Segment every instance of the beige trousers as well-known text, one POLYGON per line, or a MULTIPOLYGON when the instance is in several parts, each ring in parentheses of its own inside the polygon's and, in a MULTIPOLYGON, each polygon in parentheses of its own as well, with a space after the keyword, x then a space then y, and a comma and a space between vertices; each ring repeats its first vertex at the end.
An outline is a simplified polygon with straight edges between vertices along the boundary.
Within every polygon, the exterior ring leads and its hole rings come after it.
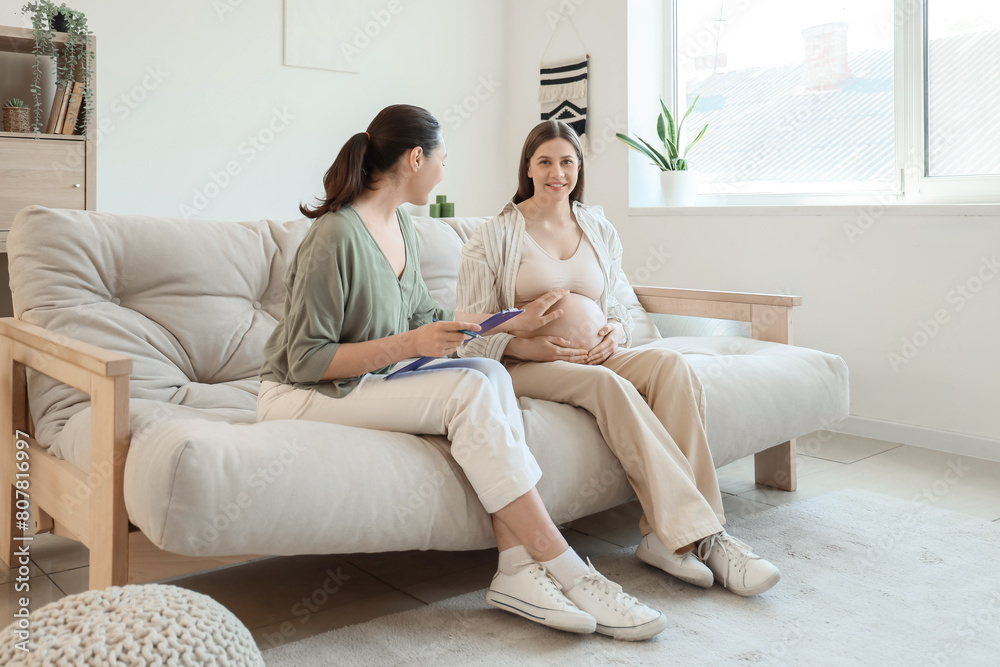
POLYGON ((643 536, 654 531, 668 548, 675 551, 704 537, 720 532, 725 521, 721 495, 705 429, 705 393, 696 375, 682 354, 667 348, 647 347, 640 349, 620 349, 601 365, 591 366, 562 361, 540 363, 511 361, 507 365, 517 395, 560 402, 585 409, 594 416, 606 441, 625 471, 643 509, 640 527, 643 536))
MULTIPOLYGON (((487 513, 493 514, 529 491, 536 485, 542 473, 525 442, 522 416, 507 373, 500 363, 489 359, 435 360, 420 370, 388 379, 383 375, 368 374, 346 397, 332 398, 314 390, 268 381, 262 382, 257 403, 257 421, 288 419, 300 419, 404 433, 446 435, 451 443, 451 454, 462 468, 487 513)), ((401 367, 413 360, 406 360, 395 367, 401 367)))

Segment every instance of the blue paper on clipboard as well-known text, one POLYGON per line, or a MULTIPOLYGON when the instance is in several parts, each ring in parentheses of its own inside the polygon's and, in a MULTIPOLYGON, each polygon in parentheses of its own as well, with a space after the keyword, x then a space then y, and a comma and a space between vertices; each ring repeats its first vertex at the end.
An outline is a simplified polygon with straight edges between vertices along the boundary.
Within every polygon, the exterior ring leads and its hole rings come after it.
MULTIPOLYGON (((524 312, 523 309, 509 309, 498 312, 480 324, 481 329, 477 333, 481 336, 487 333, 494 328, 520 314, 524 312)), ((385 376, 385 379, 390 379, 400 374, 418 370, 431 361, 443 358, 437 357, 431 357, 427 356, 418 359, 405 366, 394 371, 385 376)))

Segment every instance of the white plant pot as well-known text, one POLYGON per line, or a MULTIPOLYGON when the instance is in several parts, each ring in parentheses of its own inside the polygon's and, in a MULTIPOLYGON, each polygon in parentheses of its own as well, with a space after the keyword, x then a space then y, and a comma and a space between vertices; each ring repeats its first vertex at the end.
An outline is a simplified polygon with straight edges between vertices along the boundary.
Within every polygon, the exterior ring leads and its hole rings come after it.
POLYGON ((661 171, 661 180, 662 205, 670 207, 694 205, 698 189, 698 173, 690 170, 682 171, 661 171))

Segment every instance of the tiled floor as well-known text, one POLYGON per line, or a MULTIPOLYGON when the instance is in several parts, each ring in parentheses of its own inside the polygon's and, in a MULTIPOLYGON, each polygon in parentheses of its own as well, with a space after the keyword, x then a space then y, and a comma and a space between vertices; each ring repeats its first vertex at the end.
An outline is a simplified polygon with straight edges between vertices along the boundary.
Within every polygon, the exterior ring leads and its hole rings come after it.
MULTIPOLYGON (((486 587, 496 567, 496 553, 493 549, 474 552, 418 552, 270 558, 170 582, 211 596, 230 608, 250 629, 263 649, 373 618, 426 605, 442 599, 486 587)), ((752 456, 730 464, 718 470, 727 517, 751 514, 841 488, 859 487, 906 499, 920 498, 929 504, 1000 522, 1000 463, 846 435, 821 432, 798 439, 798 491, 787 493, 754 485, 752 456)), ((32 608, 36 608, 58 598, 87 589, 87 550, 74 542, 50 535, 39 535, 33 543, 30 576, 32 608)), ((575 522, 564 531, 568 540, 581 555, 596 556, 638 543, 638 503, 631 503, 575 522)), ((0 627, 10 620, 16 599, 14 573, 0 566, 0 627)))

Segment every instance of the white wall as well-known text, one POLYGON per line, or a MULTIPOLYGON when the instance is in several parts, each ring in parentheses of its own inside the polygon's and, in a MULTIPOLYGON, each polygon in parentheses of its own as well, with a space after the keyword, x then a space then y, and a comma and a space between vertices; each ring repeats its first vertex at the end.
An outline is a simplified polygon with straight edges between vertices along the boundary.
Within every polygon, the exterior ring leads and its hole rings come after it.
MULTIPOLYGON (((587 161, 587 201, 602 204, 619 229, 626 248, 626 272, 651 284, 710 289, 802 294, 805 305, 796 311, 796 344, 841 354, 852 368, 852 430, 892 440, 1000 457, 1000 358, 995 340, 1000 329, 1000 276, 993 276, 959 311, 953 288, 976 278, 984 257, 1000 254, 1000 223, 997 216, 974 217, 943 209, 876 212, 873 225, 852 243, 844 226, 858 223, 861 209, 683 215, 629 215, 627 151, 612 135, 627 128, 627 33, 625 0, 509 0, 505 1, 400 0, 404 9, 363 52, 361 75, 282 67, 282 2, 245 0, 220 18, 212 1, 186 0, 170 3, 76 0, 73 5, 87 13, 99 38, 98 117, 114 126, 102 139, 98 160, 99 208, 112 211, 175 216, 232 159, 242 171, 200 214, 209 219, 297 218, 297 204, 319 194, 321 176, 345 139, 385 105, 403 101, 426 106, 444 122, 450 154, 445 182, 437 189, 457 200, 459 214, 489 214, 499 209, 516 187, 516 164, 524 136, 538 121, 537 68, 551 33, 551 11, 568 10, 591 56, 589 110, 592 152, 587 161), (243 141, 267 127, 275 109, 286 109, 294 118, 252 162, 239 150, 243 141), (910 361, 892 370, 886 355, 901 352, 903 336, 922 342, 920 325, 941 310, 948 319, 910 361), (477 109, 464 119, 451 109, 464 101, 477 109), (659 267, 655 252, 672 254, 670 261, 659 267), (167 73, 160 83, 147 76, 150 69, 167 73), (131 109, 126 104, 137 94, 146 98, 131 109), (480 79, 501 84, 491 93, 480 79)), ((575 55, 578 48, 567 24, 553 39, 549 56, 575 55)), ((13 2, 0 5, 0 24, 27 25, 13 2)))
MULTIPOLYGON (((405 102, 427 107, 443 122, 449 154, 445 180, 435 192, 449 195, 460 215, 497 211, 505 196, 499 163, 492 159, 505 139, 498 131, 504 111, 504 3, 457 0, 395 0, 401 9, 358 55, 360 75, 283 66, 283 5, 281 0, 72 0, 71 5, 85 13, 98 40, 98 121, 104 126, 98 151, 98 208, 105 211, 180 216, 186 204, 203 219, 299 218, 297 205, 322 193, 322 177, 346 138, 362 130, 384 105, 405 102), (225 168, 231 161, 239 171, 214 198, 196 199, 196 193, 216 195, 214 180, 226 183, 225 168), (455 112, 456 103, 475 110, 455 112), (247 141, 257 135, 260 151, 247 141)), ((21 1, 2 0, 0 24, 29 27, 28 19, 20 14, 21 1)), ((375 9, 389 8, 392 0, 368 0, 375 9)))
MULTIPOLYGON (((1000 345, 1000 268, 989 268, 982 259, 1000 257, 1000 215, 966 216, 952 208, 874 210, 873 223, 852 239, 847 232, 867 210, 852 208, 728 213, 630 215, 628 204, 628 159, 625 146, 616 140, 587 160, 587 201, 602 204, 624 241, 626 273, 647 277, 650 284, 690 288, 796 294, 804 298, 795 315, 795 343, 842 355, 851 369, 851 419, 844 430, 923 446, 1000 458, 1000 345), (888 359, 889 352, 902 355, 903 337, 924 345, 894 371, 888 359), (922 333, 920 322, 934 319, 936 312, 945 320, 930 337, 922 333), (951 290, 969 282, 978 291, 970 300, 951 290), (660 268, 652 251, 671 253, 671 259, 660 268), (992 278, 978 284, 977 271, 992 278)), ((627 116, 626 0, 510 0, 509 27, 511 48, 507 55, 508 133, 517 146, 539 117, 534 97, 539 56, 549 33, 545 10, 568 9, 591 54, 589 133, 598 137, 627 116)))

